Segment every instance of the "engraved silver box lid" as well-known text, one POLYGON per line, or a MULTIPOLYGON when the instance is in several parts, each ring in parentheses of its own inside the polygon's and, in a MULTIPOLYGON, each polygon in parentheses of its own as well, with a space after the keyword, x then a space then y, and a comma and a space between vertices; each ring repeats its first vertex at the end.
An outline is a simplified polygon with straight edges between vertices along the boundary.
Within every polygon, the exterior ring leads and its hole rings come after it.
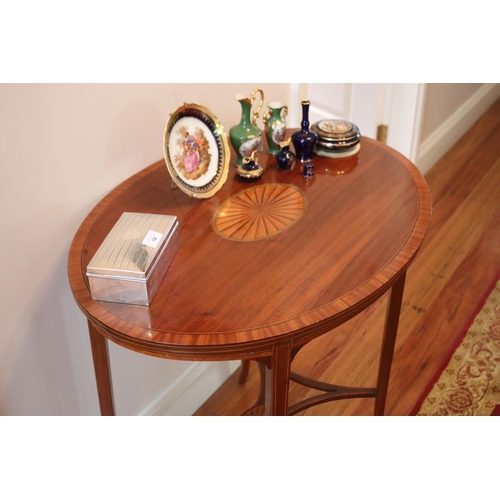
POLYGON ((178 239, 177 234, 178 222, 176 216, 151 214, 124 212, 108 234, 86 268, 93 299, 144 305, 149 305, 178 248, 178 239))

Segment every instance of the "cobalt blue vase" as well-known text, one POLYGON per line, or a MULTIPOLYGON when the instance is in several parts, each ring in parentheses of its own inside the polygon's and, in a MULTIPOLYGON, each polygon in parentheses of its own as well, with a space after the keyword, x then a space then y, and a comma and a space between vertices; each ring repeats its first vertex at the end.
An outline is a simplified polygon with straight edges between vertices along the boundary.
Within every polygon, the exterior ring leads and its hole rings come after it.
POLYGON ((291 139, 289 139, 280 143, 281 150, 276 154, 276 159, 280 170, 289 170, 295 160, 295 156, 293 152, 289 150, 291 139))
POLYGON ((292 134, 292 140, 296 154, 296 159, 302 162, 307 162, 312 160, 316 143, 318 139, 317 134, 313 131, 309 130, 309 112, 310 100, 301 100, 302 108, 302 115, 301 130, 297 131, 292 134))

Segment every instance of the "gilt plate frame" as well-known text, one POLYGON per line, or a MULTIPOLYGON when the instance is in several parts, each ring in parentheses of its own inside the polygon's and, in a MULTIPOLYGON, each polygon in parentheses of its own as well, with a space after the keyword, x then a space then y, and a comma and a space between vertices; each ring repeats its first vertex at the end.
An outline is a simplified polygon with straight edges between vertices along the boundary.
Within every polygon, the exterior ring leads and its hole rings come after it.
POLYGON ((170 175, 175 184, 185 193, 196 198, 207 198, 211 197, 220 190, 227 179, 230 162, 230 151, 227 136, 222 125, 211 111, 204 106, 193 103, 185 103, 170 114, 165 128, 163 145, 165 162, 170 175))

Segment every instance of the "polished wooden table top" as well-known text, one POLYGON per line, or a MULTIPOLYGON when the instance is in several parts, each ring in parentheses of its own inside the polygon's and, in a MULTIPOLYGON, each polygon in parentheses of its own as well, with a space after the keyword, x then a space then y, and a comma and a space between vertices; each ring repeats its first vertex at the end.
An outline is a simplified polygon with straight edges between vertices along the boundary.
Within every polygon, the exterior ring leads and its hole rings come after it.
POLYGON ((120 185, 100 202, 81 225, 70 248, 69 277, 74 296, 85 315, 106 337, 123 346, 147 354, 174 359, 207 360, 258 358, 270 355, 278 342, 291 342, 299 346, 345 322, 385 293, 404 272, 416 254, 428 226, 431 212, 430 194, 422 175, 406 158, 383 144, 363 137, 359 153, 351 158, 333 159, 316 156, 314 160, 314 178, 302 177, 298 161, 291 171, 279 171, 274 157, 259 152, 259 164, 267 169, 259 181, 245 181, 238 176, 232 162, 227 182, 214 197, 202 200, 191 198, 179 189, 172 189, 171 180, 163 160, 146 168, 120 185), (107 234, 124 211, 176 215, 179 220, 180 247, 151 305, 146 307, 92 301, 85 272, 87 265, 107 234), (238 230, 233 231, 219 219, 225 217, 225 202, 247 189, 250 223, 238 219, 238 230), (272 196, 285 197, 287 193, 296 200, 291 212, 276 210, 272 196))

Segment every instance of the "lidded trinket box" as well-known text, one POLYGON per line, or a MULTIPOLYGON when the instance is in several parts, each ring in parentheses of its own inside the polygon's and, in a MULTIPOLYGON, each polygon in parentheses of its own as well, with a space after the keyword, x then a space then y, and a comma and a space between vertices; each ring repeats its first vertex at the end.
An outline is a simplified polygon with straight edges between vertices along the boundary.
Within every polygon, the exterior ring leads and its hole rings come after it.
POLYGON ((106 237, 88 265, 86 271, 93 300, 148 306, 156 293, 178 249, 178 222, 176 216, 124 212, 106 237))
POLYGON ((354 124, 346 120, 340 119, 326 119, 314 123, 310 128, 318 135, 318 140, 316 144, 315 151, 318 155, 333 157, 344 157, 356 154, 360 148, 360 139, 361 135, 358 127, 354 124))

